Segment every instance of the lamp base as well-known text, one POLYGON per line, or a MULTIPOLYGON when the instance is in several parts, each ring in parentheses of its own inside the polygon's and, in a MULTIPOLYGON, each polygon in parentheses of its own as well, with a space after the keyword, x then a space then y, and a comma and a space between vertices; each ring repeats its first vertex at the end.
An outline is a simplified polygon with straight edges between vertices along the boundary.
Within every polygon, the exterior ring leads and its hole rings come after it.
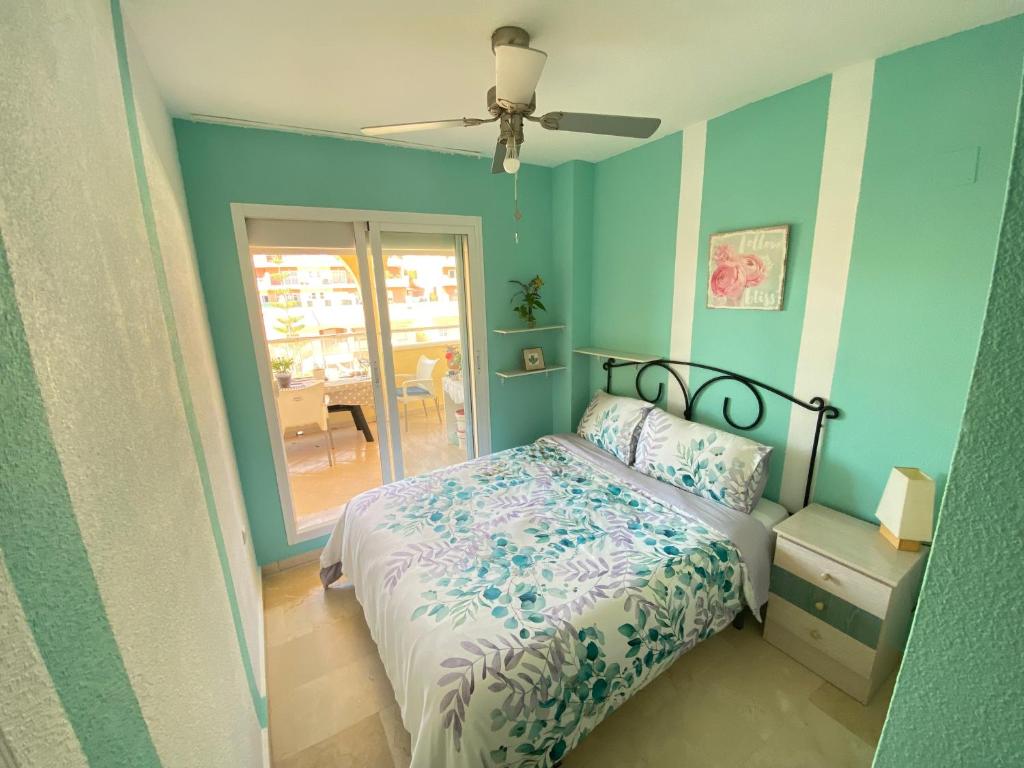
POLYGON ((883 538, 892 546, 897 550, 915 552, 920 550, 921 542, 914 540, 900 538, 883 524, 880 527, 880 532, 883 538))

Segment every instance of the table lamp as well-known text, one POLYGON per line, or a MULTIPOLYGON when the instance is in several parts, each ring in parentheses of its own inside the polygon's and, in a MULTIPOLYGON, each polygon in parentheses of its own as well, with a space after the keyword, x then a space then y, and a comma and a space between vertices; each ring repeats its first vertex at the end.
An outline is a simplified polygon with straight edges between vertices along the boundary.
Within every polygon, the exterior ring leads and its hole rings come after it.
POLYGON ((935 486, 933 478, 916 468, 908 467, 893 467, 876 511, 876 516, 881 522, 880 533, 895 549, 907 551, 918 551, 922 541, 931 541, 932 533, 935 486))

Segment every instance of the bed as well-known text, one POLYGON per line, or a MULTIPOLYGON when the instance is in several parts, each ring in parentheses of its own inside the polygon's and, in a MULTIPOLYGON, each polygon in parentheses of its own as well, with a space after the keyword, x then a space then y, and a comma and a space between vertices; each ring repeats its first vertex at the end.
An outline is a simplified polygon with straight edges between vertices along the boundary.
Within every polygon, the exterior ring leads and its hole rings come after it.
MULTIPOLYGON (((362 493, 349 503, 321 556, 321 577, 325 587, 345 574, 354 586, 411 737, 412 766, 552 766, 615 709, 696 644, 729 625, 746 606, 756 615, 767 599, 772 527, 779 515, 766 508, 745 514, 641 473, 577 435, 558 435, 362 493)), ((643 398, 642 377, 651 367, 681 365, 667 360, 639 364, 635 389, 643 398)), ((687 419, 703 389, 688 394, 682 380, 687 419)), ((817 398, 805 404, 809 410, 831 408, 817 398)), ((721 371, 746 386, 768 386, 721 371)), ((611 389, 611 370, 621 364, 610 358, 605 364, 611 389)), ((794 403, 804 402, 767 387, 794 403)))

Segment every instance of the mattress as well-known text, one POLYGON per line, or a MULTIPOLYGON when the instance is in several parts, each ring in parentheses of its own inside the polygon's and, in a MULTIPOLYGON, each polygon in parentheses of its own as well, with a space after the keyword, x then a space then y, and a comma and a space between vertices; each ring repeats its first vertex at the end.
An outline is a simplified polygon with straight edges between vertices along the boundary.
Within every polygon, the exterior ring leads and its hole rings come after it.
POLYGON ((788 518, 789 514, 785 507, 775 502, 762 498, 751 513, 751 517, 761 523, 769 532, 773 532, 776 525, 788 518))

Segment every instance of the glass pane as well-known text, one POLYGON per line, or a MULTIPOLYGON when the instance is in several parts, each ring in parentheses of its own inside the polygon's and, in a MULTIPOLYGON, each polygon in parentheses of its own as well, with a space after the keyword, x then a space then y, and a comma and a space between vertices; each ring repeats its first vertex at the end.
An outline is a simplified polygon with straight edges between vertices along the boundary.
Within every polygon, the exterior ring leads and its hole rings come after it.
POLYGON ((382 484, 367 331, 365 323, 361 277, 355 248, 300 248, 252 246, 250 250, 269 355, 275 378, 274 386, 297 528, 313 527, 336 519, 346 502, 359 493, 382 484))
POLYGON ((406 477, 464 461, 472 455, 466 427, 468 410, 463 364, 463 343, 462 334, 465 300, 461 293, 462 252, 458 249, 461 238, 448 235, 382 232, 381 244, 386 300, 383 304, 390 324, 395 393, 400 427, 400 448, 406 477))

